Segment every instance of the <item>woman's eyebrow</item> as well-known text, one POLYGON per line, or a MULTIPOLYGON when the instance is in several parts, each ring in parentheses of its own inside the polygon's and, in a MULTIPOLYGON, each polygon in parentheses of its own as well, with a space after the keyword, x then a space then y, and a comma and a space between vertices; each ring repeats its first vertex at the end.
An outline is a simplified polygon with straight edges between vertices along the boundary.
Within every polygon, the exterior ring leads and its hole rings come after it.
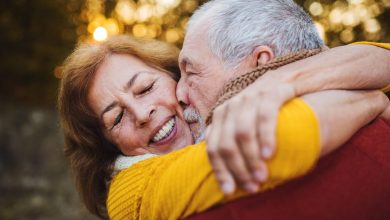
POLYGON ((127 83, 124 88, 125 91, 131 88, 134 84, 139 75, 144 74, 151 74, 151 72, 145 71, 141 71, 139 72, 138 72, 131 77, 127 83))
MULTIPOLYGON (((134 84, 139 75, 144 74, 151 74, 151 72, 145 71, 140 71, 133 75, 126 84, 124 88, 124 90, 127 90, 131 88, 134 84)), ((118 103, 115 101, 105 107, 100 116, 101 119, 103 119, 103 115, 107 112, 114 108, 118 103)))

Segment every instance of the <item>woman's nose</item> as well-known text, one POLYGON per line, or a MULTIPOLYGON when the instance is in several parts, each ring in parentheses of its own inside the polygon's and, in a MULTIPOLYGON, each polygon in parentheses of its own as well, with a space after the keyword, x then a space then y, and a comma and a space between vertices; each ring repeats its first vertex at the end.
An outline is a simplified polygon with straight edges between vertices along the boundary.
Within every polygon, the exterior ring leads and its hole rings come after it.
POLYGON ((130 114, 133 122, 137 128, 143 127, 151 121, 155 114, 157 109, 155 105, 149 101, 144 99, 140 100, 138 100, 134 99, 127 95, 126 95, 122 97, 122 99, 123 103, 130 114))
POLYGON ((149 108, 144 108, 140 106, 134 111, 135 120, 135 124, 137 128, 143 127, 150 122, 156 110, 155 109, 153 106, 147 107, 149 108))

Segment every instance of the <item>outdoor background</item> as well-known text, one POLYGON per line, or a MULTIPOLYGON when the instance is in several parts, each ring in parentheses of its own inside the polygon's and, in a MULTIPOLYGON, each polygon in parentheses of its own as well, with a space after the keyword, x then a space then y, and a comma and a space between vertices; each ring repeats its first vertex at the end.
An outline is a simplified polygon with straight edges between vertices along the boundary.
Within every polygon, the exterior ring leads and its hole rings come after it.
MULTIPOLYGON (((63 142, 56 111, 56 100, 58 84, 61 77, 61 64, 64 59, 79 42, 103 41, 109 35, 125 33, 139 37, 156 38, 181 46, 187 21, 195 9, 206 1, 187 0, 45 0, 0 0, 0 219, 95 219, 85 210, 76 193, 62 152, 63 142)), ((390 42, 390 0, 349 0, 329 1, 297 0, 311 15, 320 33, 326 43, 332 47, 363 40, 390 42)))

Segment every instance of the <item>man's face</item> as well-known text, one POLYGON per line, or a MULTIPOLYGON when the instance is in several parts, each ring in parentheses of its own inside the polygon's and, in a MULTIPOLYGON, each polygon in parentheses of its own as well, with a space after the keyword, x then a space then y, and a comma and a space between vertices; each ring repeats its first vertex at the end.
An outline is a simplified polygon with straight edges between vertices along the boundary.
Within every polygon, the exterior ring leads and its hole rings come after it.
POLYGON ((182 50, 179 57, 179 60, 181 72, 181 76, 177 90, 178 100, 190 107, 195 107, 200 113, 202 117, 206 117, 210 110, 216 102, 219 94, 224 85, 232 76, 229 72, 225 72, 223 64, 210 50, 208 47, 207 36, 207 31, 206 27, 195 27, 188 32, 184 41, 182 50))
MULTIPOLYGON (((232 78, 233 74, 224 70, 223 63, 212 53, 208 47, 207 36, 207 26, 201 27, 199 25, 188 32, 184 41, 183 48, 180 54, 179 59, 181 73, 181 77, 177 89, 177 94, 178 100, 184 104, 186 108, 195 108, 200 114, 204 120, 216 102, 220 92, 227 81, 232 78)), ((190 120, 190 127, 193 132, 198 132, 200 125, 190 120)))

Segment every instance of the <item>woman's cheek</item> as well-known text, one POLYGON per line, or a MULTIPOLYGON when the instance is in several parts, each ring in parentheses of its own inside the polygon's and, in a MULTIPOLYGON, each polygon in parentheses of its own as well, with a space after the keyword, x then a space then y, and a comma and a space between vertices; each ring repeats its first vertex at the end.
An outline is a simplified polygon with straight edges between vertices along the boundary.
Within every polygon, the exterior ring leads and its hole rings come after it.
POLYGON ((164 97, 166 97, 166 98, 169 103, 170 104, 174 106, 178 105, 178 101, 176 95, 176 82, 172 83, 169 84, 171 85, 167 87, 165 91, 164 97))

